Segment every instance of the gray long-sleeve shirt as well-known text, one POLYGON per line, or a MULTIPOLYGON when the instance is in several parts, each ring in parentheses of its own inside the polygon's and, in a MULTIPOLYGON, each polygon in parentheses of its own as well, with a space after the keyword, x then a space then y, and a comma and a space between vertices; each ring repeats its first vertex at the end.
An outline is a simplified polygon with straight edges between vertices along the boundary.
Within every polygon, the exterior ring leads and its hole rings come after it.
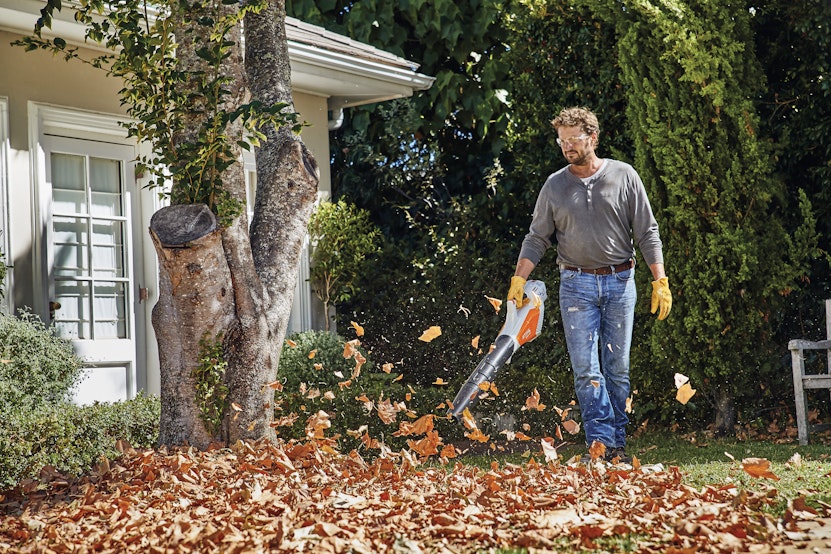
POLYGON ((530 259, 536 266, 555 238, 557 243, 557 264, 585 268, 597 268, 620 264, 634 256, 633 243, 637 246, 647 264, 663 263, 662 244, 655 219, 641 179, 632 166, 621 161, 606 159, 606 163, 586 184, 565 167, 549 176, 539 193, 529 231, 523 241, 519 257, 530 259))

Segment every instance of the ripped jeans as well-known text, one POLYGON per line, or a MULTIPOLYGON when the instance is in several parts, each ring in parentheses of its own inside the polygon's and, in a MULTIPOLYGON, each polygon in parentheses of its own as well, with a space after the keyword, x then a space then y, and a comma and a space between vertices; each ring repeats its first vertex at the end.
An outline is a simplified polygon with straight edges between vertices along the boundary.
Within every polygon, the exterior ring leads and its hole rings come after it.
POLYGON ((563 269, 561 273, 559 301, 567 346, 574 374, 575 390, 581 413, 587 445, 595 441, 603 442, 607 448, 624 448, 626 443, 626 426, 629 420, 626 411, 626 403, 630 393, 630 350, 637 293, 633 269, 607 275, 596 275, 563 269))

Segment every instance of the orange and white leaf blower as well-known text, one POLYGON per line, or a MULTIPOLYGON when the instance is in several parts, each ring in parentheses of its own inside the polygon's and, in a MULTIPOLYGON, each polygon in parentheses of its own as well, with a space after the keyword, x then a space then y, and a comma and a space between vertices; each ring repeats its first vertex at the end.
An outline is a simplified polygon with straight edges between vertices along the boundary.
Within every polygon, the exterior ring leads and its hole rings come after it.
POLYGON ((508 301, 506 320, 489 353, 482 359, 458 392, 448 413, 461 421, 464 410, 474 406, 482 390, 479 385, 491 382, 500 368, 511 361, 512 356, 522 345, 535 339, 541 333, 544 311, 544 304, 547 294, 544 282, 536 280, 526 281, 524 291, 527 298, 519 309, 514 301, 508 301))

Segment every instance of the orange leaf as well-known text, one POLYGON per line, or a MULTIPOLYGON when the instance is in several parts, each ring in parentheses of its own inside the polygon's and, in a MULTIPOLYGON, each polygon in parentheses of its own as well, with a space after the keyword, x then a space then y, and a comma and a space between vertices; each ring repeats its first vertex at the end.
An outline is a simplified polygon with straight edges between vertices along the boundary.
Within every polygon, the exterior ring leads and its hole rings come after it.
POLYGON ((402 380, 403 378, 403 374, 399 374, 394 378, 392 382, 396 382, 402 380))
POLYGON ((589 449, 589 453, 593 461, 604 456, 606 452, 606 445, 601 442, 597 441, 593 441, 589 449))
POLYGON ((526 400, 523 410, 532 410, 543 411, 546 407, 546 405, 540 403, 540 395, 537 389, 535 388, 531 395, 526 400))
POLYGON ((594 388, 599 388, 600 386, 600 382, 596 380, 590 380, 591 383, 594 388))
POLYGON ((695 394, 696 390, 692 389, 691 385, 687 382, 680 387, 677 392, 676 397, 677 401, 685 405, 692 397, 695 394))
POLYGON ((465 433, 465 437, 469 438, 469 439, 485 443, 489 441, 490 435, 485 435, 477 428, 468 433, 465 433))
POLYGON ((384 363, 381 368, 385 373, 389 374, 394 366, 394 364, 390 363, 384 363))
POLYGON ((480 335, 478 335, 472 339, 471 344, 474 349, 478 349, 479 345, 480 335))
POLYGON ((493 307, 497 313, 501 310, 502 300, 485 295, 486 298, 493 307))
POLYGON ((282 392, 283 388, 283 384, 279 381, 275 381, 268 383, 266 386, 274 390, 277 390, 278 392, 282 392))
POLYGON ((317 352, 317 349, 314 349, 309 352, 308 357, 309 359, 313 359, 315 356, 317 352))
POLYGON ((744 471, 754 477, 762 477, 777 481, 780 478, 770 471, 770 461, 764 458, 747 458, 742 460, 742 464, 744 471))
POLYGON ((458 454, 455 449, 455 447, 451 444, 450 444, 443 447, 439 455, 444 458, 457 458, 458 454))
POLYGON ((469 409, 465 407, 465 409, 462 413, 462 421, 464 425, 467 429, 476 429, 477 425, 475 419, 469 409))
POLYGON ((364 328, 356 322, 355 321, 351 321, 350 323, 353 328, 355 329, 356 333, 356 335, 360 337, 364 335, 364 328))
POLYGON ((431 384, 436 385, 447 385, 448 383, 443 380, 443 379, 439 377, 431 384))
POLYGON ((573 420, 564 420, 562 423, 563 428, 569 433, 573 435, 578 433, 580 429, 580 424, 573 420))
POLYGON ((425 330, 419 338, 422 342, 430 342, 442 334, 440 326, 432 326, 425 330))
POLYGON ((289 339, 285 341, 288 346, 293 348, 297 346, 297 343, 294 341, 289 339))

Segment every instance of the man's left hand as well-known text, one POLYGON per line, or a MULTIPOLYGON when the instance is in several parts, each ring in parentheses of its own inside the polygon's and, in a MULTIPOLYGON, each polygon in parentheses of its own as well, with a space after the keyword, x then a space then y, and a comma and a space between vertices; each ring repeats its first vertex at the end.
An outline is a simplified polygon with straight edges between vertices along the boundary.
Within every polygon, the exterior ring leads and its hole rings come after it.
POLYGON ((669 286, 667 277, 663 277, 652 282, 653 290, 651 298, 651 313, 658 313, 658 320, 663 320, 669 315, 672 305, 672 295, 669 286))

